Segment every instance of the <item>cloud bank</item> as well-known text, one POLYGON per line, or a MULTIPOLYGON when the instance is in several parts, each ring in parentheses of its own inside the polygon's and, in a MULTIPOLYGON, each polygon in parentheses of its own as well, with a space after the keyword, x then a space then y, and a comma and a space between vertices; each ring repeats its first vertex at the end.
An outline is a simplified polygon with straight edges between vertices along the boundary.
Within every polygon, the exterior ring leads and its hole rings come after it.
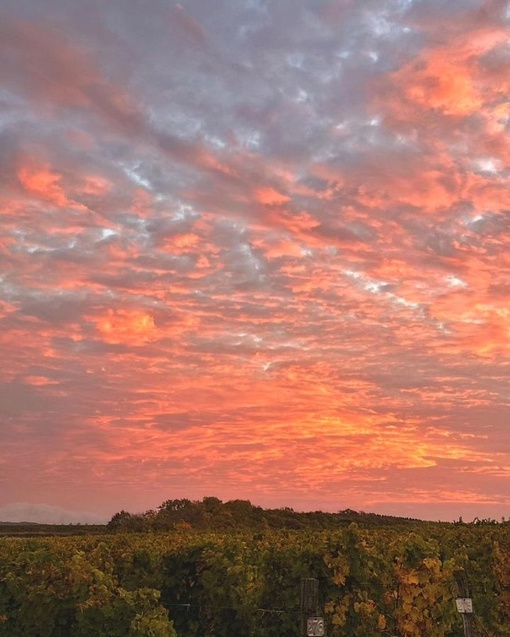
POLYGON ((4 2, 0 20, 0 342, 1 502, 46 501, 108 515, 121 508, 146 509, 170 497, 245 497, 266 506, 379 510, 433 518, 441 506, 457 516, 478 507, 497 517, 505 514, 510 499, 509 390, 509 173, 510 87, 509 4, 497 1, 343 0, 265 0, 150 2, 127 6, 119 1, 4 2))
POLYGON ((28 522, 43 524, 104 524, 107 520, 104 516, 100 516, 92 513, 66 510, 62 508, 45 504, 14 503, 9 505, 0 506, 0 521, 19 523, 28 522))

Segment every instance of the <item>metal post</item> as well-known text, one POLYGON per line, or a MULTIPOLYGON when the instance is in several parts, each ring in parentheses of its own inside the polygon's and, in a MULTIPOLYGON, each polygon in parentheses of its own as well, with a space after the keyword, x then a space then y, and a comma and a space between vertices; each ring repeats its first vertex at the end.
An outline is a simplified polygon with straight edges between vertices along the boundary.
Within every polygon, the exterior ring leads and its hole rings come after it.
POLYGON ((475 637, 474 622, 472 600, 470 595, 469 586, 466 574, 464 570, 456 570, 453 575, 456 583, 457 593, 456 603, 458 612, 461 613, 463 622, 464 634, 465 637, 475 637))

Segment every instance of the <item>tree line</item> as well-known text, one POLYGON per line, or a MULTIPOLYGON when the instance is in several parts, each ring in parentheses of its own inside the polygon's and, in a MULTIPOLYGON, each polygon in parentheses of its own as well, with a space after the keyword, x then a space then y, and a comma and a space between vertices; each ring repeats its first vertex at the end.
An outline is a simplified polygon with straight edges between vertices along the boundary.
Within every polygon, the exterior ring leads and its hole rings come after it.
POLYGON ((208 496, 199 501, 184 498, 166 500, 155 510, 151 509, 142 513, 132 513, 122 510, 112 517, 107 526, 109 530, 125 532, 164 531, 184 529, 222 531, 248 530, 261 531, 272 529, 315 530, 328 530, 354 522, 365 525, 376 525, 418 523, 416 519, 396 517, 347 509, 332 513, 320 511, 300 512, 288 507, 268 509, 252 504, 249 500, 235 499, 224 502, 216 497, 208 496))

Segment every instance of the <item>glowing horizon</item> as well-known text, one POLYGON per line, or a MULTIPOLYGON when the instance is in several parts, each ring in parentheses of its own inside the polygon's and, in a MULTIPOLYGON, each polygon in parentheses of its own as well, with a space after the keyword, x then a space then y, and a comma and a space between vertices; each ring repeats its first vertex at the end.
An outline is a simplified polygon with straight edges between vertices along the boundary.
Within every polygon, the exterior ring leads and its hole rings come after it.
POLYGON ((170 498, 243 498, 265 507, 290 506, 298 510, 360 510, 429 519, 508 517, 510 506, 510 432, 508 426, 510 351, 510 100, 510 4, 502 1, 368 0, 268 1, 184 0, 179 4, 157 0, 127 8, 122 2, 7 0, 0 9, 0 336, 3 363, 0 378, 0 513, 38 506, 47 511, 77 510, 108 517, 119 510, 145 511, 170 498))

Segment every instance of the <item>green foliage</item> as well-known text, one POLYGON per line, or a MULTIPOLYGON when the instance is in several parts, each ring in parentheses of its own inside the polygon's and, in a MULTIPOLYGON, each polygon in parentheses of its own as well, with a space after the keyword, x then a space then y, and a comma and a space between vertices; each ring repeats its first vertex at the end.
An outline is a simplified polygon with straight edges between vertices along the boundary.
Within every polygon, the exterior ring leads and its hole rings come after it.
POLYGON ((0 637, 90 637, 94 636, 113 637, 175 637, 175 632, 168 616, 168 611, 160 603, 160 592, 154 588, 141 587, 131 591, 124 589, 119 583, 114 571, 115 553, 103 540, 92 546, 90 541, 73 538, 35 541, 12 540, 0 542, 0 637))
POLYGON ((115 532, 139 532, 155 530, 162 531, 185 529, 224 531, 229 530, 260 531, 270 529, 307 529, 311 530, 334 529, 341 525, 346 526, 352 522, 373 526, 389 523, 407 525, 413 520, 360 512, 349 509, 337 513, 313 512, 297 512, 288 507, 276 509, 264 509, 253 504, 248 500, 232 500, 224 503, 216 497, 206 497, 201 501, 193 501, 185 498, 168 500, 162 503, 155 512, 151 510, 140 514, 132 514, 123 510, 115 514, 108 524, 108 530, 115 532))
MULTIPOLYGON (((314 577, 319 580, 320 606, 326 620, 328 637, 422 637, 462 637, 462 623, 455 607, 454 570, 464 568, 469 579, 480 634, 510 635, 510 537, 508 525, 432 524, 367 528, 354 523, 333 531, 277 531, 212 533, 183 530, 170 533, 115 534, 107 536, 0 539, 0 637, 232 637, 295 637, 299 632, 299 595, 301 578, 314 577)), ((212 515, 222 507, 213 498, 205 503, 205 514, 212 515)), ((249 510, 245 501, 236 501, 231 508, 249 510)), ((187 502, 182 505, 170 504, 169 511, 190 508, 187 502)))

